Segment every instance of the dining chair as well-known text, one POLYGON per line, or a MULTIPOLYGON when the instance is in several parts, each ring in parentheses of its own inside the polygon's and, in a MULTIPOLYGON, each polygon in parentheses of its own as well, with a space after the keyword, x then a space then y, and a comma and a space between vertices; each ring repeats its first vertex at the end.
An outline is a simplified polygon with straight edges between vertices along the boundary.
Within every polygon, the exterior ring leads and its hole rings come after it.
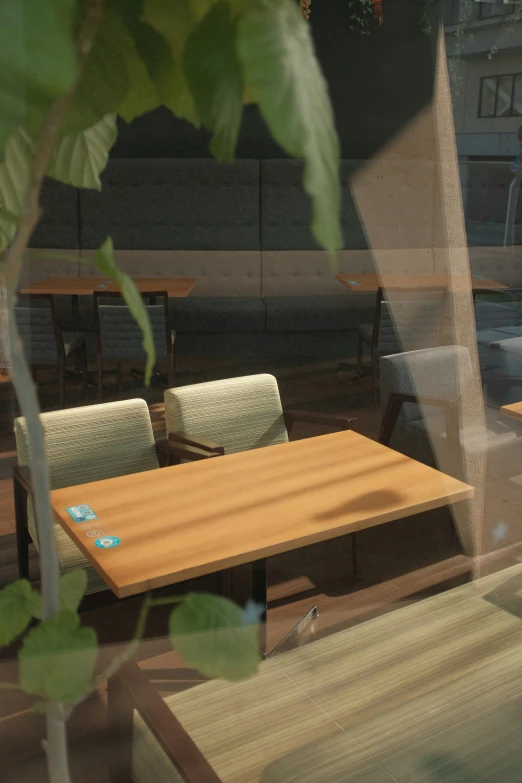
POLYGON ((503 416, 497 407, 484 406, 484 422, 479 413, 470 409, 471 401, 468 391, 476 381, 468 349, 464 346, 452 345, 382 357, 380 362, 382 419, 379 441, 407 455, 465 481, 476 488, 473 498, 455 506, 453 514, 467 515, 467 521, 460 524, 455 516, 464 550, 468 553, 473 552, 473 541, 482 543, 486 478, 491 477, 516 488, 522 462, 522 425, 503 416))
POLYGON ((374 319, 373 324, 360 324, 358 330, 357 379, 360 379, 365 345, 370 349, 372 395, 376 402, 379 377, 379 363, 380 357, 408 350, 434 347, 442 343, 443 318, 447 293, 446 288, 424 288, 420 296, 409 289, 405 290, 395 289, 389 292, 389 298, 385 298, 384 291, 380 287, 377 292, 374 319))
MULTIPOLYGON (((217 449, 229 454, 286 443, 295 423, 300 422, 344 430, 351 429, 354 419, 349 417, 298 410, 283 410, 277 382, 274 376, 267 374, 256 375, 225 379, 166 390, 164 394, 166 431, 168 440, 182 443, 210 454, 215 454, 217 449)), ((351 539, 352 570, 355 578, 357 571, 356 536, 352 532, 351 539)), ((229 593, 233 595, 233 569, 229 573, 230 578, 229 593)), ((264 575, 260 571, 260 578, 265 579, 264 575)))
POLYGON ((81 363, 84 393, 87 388, 87 359, 85 334, 75 331, 71 332, 62 330, 55 296, 50 294, 33 294, 22 297, 29 305, 17 305, 15 309, 15 317, 27 360, 31 367, 36 381, 37 369, 44 367, 52 367, 57 369, 59 381, 59 407, 65 408, 65 366, 68 359, 76 356, 81 363))
MULTIPOLYGON (((51 488, 56 489, 159 468, 161 461, 201 459, 203 455, 196 449, 170 441, 155 442, 148 406, 143 399, 132 399, 55 411, 41 414, 41 421, 44 428, 47 458, 51 488)), ((13 472, 18 563, 20 578, 29 578, 29 542, 33 543, 38 551, 38 533, 35 516, 31 478, 29 470, 30 458, 30 443, 26 420, 22 417, 15 419, 15 433, 18 463, 13 472)), ((55 523, 54 530, 61 572, 65 573, 79 567, 86 569, 88 576, 87 595, 107 590, 107 586, 59 524, 55 523)))
MULTIPOLYGON (((119 292, 97 291, 93 293, 97 343, 97 360, 98 400, 101 401, 103 392, 103 365, 105 361, 118 362, 118 373, 121 377, 121 361, 146 361, 146 355, 143 346, 143 334, 129 307, 120 303, 113 303, 115 298, 122 299, 119 292)), ((142 296, 155 303, 145 305, 152 328, 157 363, 164 362, 168 364, 168 385, 173 387, 175 366, 174 346, 176 334, 171 328, 168 295, 165 291, 142 293, 142 296)))

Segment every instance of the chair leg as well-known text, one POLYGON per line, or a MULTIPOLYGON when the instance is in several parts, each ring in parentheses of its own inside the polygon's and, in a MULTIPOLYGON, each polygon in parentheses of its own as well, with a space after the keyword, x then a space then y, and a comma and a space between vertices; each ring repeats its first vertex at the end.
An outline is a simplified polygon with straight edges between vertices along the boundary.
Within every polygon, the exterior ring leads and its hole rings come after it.
POLYGON ((27 493, 17 480, 13 477, 13 483, 16 531, 17 554, 19 578, 24 579, 29 579, 29 536, 27 528, 27 493))
POLYGON ((175 386, 175 356, 173 353, 172 360, 169 364, 168 373, 168 378, 169 388, 174 388, 175 386))
POLYGON ((371 376, 372 396, 373 404, 376 405, 378 401, 378 356, 376 350, 372 349, 371 360, 371 376))
POLYGON ((356 379, 358 382, 361 378, 362 367, 363 357, 363 352, 364 346, 363 341, 361 335, 359 335, 358 338, 357 366, 356 379))
POLYGON ((87 353, 86 346, 84 345, 81 352, 81 365, 82 369, 83 381, 82 387, 84 396, 87 396, 88 388, 88 370, 87 353))
POLYGON ((97 358, 97 383, 98 401, 100 402, 102 401, 103 387, 103 362, 101 354, 98 353, 97 358))
POLYGON ((62 410, 65 406, 65 360, 61 356, 58 360, 59 391, 59 406, 62 410))

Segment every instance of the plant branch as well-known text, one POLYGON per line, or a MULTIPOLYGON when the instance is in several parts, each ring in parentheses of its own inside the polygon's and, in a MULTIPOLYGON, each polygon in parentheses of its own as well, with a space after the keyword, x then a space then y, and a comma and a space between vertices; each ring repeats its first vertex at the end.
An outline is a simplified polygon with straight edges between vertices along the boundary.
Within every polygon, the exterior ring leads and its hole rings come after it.
MULTIPOLYGON (((40 191, 61 126, 74 97, 78 78, 70 89, 51 106, 37 140, 17 231, 12 243, 5 253, 3 268, 7 297, 12 379, 21 410, 26 422, 30 446, 30 460, 40 553, 43 619, 50 619, 59 609, 59 563, 55 545, 53 517, 50 501, 50 482, 46 459, 44 435, 36 390, 26 360, 15 317, 15 301, 22 260, 32 234, 40 217, 40 191)), ((62 705, 49 703, 46 707, 47 741, 46 746, 49 776, 52 783, 70 783, 67 755, 67 738, 62 705)), ((98 25, 104 13, 104 0, 89 0, 84 20, 77 40, 78 72, 81 72, 91 48, 98 25)))

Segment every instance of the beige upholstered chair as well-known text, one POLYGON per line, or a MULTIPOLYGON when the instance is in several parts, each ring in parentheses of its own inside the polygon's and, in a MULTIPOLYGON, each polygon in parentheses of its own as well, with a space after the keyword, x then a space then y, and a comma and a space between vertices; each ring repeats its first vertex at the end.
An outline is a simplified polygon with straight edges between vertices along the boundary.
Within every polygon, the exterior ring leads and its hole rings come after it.
MULTIPOLYGON (((127 400, 50 412, 40 415, 44 427, 51 488, 59 488, 159 468, 158 457, 147 403, 141 399, 127 400)), ((25 418, 14 420, 19 469, 15 469, 15 509, 17 521, 17 539, 20 576, 28 577, 28 544, 31 539, 38 549, 38 538, 31 496, 30 480, 28 476, 29 456, 29 442, 25 418)), ((60 526, 56 523, 55 532, 61 571, 66 572, 78 567, 86 568, 88 575, 87 594, 107 589, 106 585, 60 526)))
POLYGON ((216 448, 218 443, 227 454, 288 442, 288 433, 295 422, 300 421, 328 426, 339 429, 349 429, 353 420, 345 417, 305 411, 283 411, 276 379, 270 374, 255 375, 221 380, 171 389, 164 392, 166 429, 170 440, 186 440, 189 444, 206 448, 216 448), (211 438, 212 442, 208 444, 205 438, 211 438))
POLYGON ((209 382, 166 390, 164 395, 166 428, 168 434, 182 432, 195 439, 210 438, 224 447, 225 453, 232 453, 287 442, 288 436, 276 380, 272 375, 262 374, 209 382))

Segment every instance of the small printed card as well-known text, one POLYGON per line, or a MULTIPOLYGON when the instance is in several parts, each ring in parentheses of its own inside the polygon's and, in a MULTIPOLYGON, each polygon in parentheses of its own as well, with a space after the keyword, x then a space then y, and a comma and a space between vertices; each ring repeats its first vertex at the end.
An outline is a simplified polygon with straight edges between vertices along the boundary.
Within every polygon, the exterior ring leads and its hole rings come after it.
POLYGON ((99 284, 96 288, 99 290, 103 290, 107 288, 111 285, 112 281, 113 280, 109 280, 99 284))
POLYGON ((105 536, 94 541, 97 548, 104 549, 108 549, 116 547, 121 543, 119 538, 114 536, 105 536))
POLYGON ((361 284, 358 281, 350 280, 348 281, 350 285, 358 286, 361 284))
POLYGON ((473 275, 473 278, 476 279, 480 280, 484 280, 484 277, 480 275, 473 275))
POLYGON ((75 506, 66 508, 67 513, 70 515, 74 522, 79 523, 90 521, 97 519, 97 516, 89 505, 85 504, 75 506))

